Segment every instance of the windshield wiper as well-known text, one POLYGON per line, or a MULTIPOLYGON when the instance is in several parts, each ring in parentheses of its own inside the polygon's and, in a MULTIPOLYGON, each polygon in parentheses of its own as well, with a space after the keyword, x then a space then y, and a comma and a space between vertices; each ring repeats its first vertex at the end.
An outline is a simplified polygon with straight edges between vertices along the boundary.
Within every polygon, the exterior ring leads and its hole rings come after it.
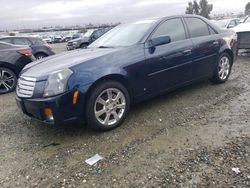
POLYGON ((100 46, 97 48, 113 48, 115 47, 109 46, 100 46))

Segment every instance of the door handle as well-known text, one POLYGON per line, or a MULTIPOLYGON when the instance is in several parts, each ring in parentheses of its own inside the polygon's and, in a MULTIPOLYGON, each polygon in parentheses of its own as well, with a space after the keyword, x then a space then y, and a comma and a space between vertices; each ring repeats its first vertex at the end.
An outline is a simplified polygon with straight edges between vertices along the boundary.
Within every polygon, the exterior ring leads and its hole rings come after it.
POLYGON ((219 45, 219 42, 218 41, 214 41, 213 44, 214 45, 219 45))
POLYGON ((192 51, 190 48, 189 50, 185 50, 182 52, 184 56, 185 55, 189 55, 193 52, 192 51))

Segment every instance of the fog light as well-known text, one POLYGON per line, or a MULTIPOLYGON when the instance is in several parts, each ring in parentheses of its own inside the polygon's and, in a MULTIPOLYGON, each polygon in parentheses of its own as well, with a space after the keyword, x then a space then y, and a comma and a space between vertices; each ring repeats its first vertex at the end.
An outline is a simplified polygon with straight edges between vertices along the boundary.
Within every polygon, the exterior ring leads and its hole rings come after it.
POLYGON ((44 114, 46 118, 47 121, 54 121, 54 119, 52 109, 48 108, 45 108, 44 110, 44 114))

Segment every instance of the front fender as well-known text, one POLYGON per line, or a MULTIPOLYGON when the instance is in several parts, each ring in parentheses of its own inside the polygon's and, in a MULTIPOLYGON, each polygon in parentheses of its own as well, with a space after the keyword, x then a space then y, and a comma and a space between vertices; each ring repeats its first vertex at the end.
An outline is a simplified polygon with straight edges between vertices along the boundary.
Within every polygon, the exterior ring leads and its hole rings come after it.
POLYGON ((109 69, 95 69, 98 71, 90 71, 78 69, 73 69, 74 73, 71 77, 68 82, 69 87, 71 88, 78 87, 78 88, 84 86, 93 84, 99 80, 100 80, 106 77, 116 76, 118 77, 122 77, 127 80, 128 80, 128 75, 126 71, 122 69, 118 68, 111 68, 109 69))

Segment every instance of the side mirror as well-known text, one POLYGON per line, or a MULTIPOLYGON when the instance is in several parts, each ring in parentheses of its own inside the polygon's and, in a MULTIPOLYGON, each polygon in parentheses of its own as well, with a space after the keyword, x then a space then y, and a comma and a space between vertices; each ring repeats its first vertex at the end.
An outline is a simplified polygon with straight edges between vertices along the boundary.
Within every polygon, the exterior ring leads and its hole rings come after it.
POLYGON ((228 28, 233 28, 235 26, 233 25, 228 25, 229 26, 226 28, 230 29, 228 28))
POLYGON ((161 37, 157 37, 150 40, 150 43, 153 44, 151 45, 155 47, 167 44, 171 42, 171 40, 169 36, 159 36, 161 37))
POLYGON ((150 53, 154 53, 155 49, 155 47, 163 45, 168 44, 171 42, 171 38, 168 36, 162 36, 154 38, 150 40, 149 41, 149 47, 150 53))

